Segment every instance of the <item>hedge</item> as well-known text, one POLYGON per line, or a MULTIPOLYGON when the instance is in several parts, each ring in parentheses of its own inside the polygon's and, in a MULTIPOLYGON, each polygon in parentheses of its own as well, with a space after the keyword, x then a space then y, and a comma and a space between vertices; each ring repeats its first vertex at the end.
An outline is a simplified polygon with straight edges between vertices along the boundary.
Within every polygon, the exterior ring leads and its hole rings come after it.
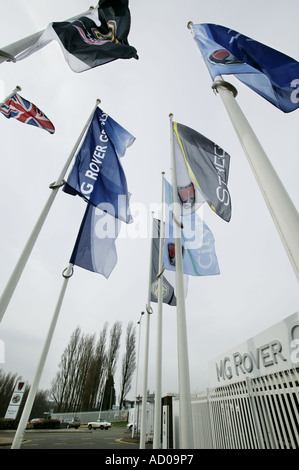
POLYGON ((60 427, 60 421, 55 419, 49 419, 41 422, 37 422, 33 423, 33 428, 36 429, 59 429, 60 427))
MULTIPOLYGON (((58 420, 52 419, 54 420, 48 419, 50 420, 45 420, 41 422, 38 422, 30 424, 29 428, 40 429, 59 429, 60 427, 60 421, 58 420)), ((18 420, 0 418, 0 430, 16 430, 18 426, 19 422, 18 420)))
POLYGON ((3 430, 16 430, 18 426, 19 422, 19 421, 12 419, 10 419, 0 418, 0 429, 3 430))

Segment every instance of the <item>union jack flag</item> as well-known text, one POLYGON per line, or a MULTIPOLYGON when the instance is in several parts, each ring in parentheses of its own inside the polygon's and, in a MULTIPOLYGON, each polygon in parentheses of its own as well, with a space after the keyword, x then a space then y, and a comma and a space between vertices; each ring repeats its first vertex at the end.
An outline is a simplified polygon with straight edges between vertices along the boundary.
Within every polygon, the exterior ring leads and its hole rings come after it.
POLYGON ((29 124, 47 130, 49 133, 54 134, 55 128, 51 121, 47 117, 43 112, 32 103, 21 97, 19 94, 16 93, 4 103, 0 107, 0 112, 7 118, 15 118, 21 122, 29 124))

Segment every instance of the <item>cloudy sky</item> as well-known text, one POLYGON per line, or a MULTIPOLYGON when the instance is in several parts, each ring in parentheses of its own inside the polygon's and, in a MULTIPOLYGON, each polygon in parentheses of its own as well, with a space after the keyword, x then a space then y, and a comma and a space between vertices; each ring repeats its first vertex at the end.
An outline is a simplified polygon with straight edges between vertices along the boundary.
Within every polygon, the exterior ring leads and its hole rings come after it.
MULTIPOLYGON (((77 75, 70 70, 57 43, 52 43, 23 61, 0 64, 0 101, 18 85, 22 87, 21 95, 36 104, 54 123, 56 131, 53 136, 44 131, 0 116, 1 229, 0 234, 0 293, 4 289, 34 225, 50 194, 49 184, 56 180, 98 98, 102 100, 100 107, 136 137, 135 143, 128 149, 123 161, 130 192, 134 223, 124 228, 117 242, 118 264, 108 279, 77 267, 70 280, 40 384, 41 389, 49 388, 64 349, 77 325, 87 334, 99 333, 105 322, 123 321, 123 333, 129 321, 137 322, 147 302, 148 287, 151 213, 161 202, 161 171, 170 180, 170 154, 169 113, 173 113, 175 120, 200 132, 226 150, 231 156, 229 185, 232 201, 232 219, 226 223, 204 205, 202 216, 214 235, 221 275, 190 279, 186 303, 191 391, 197 392, 209 387, 208 363, 214 358, 297 311, 299 307, 298 283, 246 158, 219 96, 213 93, 209 74, 186 23, 217 23, 236 30, 299 60, 298 16, 299 6, 297 0, 285 0, 283 9, 278 0, 208 0, 150 0, 130 0, 132 23, 128 42, 138 50, 139 60, 120 60, 77 75)), ((5 361, 0 367, 32 382, 63 280, 61 275, 68 263, 85 208, 83 201, 59 191, 54 203, 0 326, 0 339, 5 348, 5 361)), ((299 204, 298 110, 288 114, 283 113, 230 76, 229 81, 237 87, 239 103, 297 208, 299 204)), ((62 21, 89 9, 90 3, 85 0, 13 0, 1 3, 1 48, 43 29, 52 21, 62 21)), ((163 392, 178 392, 176 308, 163 306, 163 392)), ((156 322, 157 304, 152 304, 148 388, 155 390, 156 322)), ((141 321, 138 394, 142 392, 145 323, 145 315, 141 321)), ((124 352, 124 334, 119 358, 124 352)), ((114 379, 119 393, 119 375, 114 379)), ((134 398, 135 380, 129 398, 134 398)))

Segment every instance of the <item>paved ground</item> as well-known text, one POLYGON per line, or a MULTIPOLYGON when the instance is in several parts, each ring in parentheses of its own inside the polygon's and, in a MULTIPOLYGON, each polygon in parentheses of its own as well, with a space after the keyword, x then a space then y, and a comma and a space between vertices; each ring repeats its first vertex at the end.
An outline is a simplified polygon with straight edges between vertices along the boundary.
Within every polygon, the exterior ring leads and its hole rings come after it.
MULTIPOLYGON (((92 447, 92 441, 98 449, 98 446, 109 438, 109 445, 112 441, 115 442, 115 447, 118 447, 118 443, 123 445, 120 447, 127 447, 123 444, 129 444, 128 448, 139 448, 139 440, 135 439, 132 439, 132 433, 122 428, 114 428, 113 430, 105 431, 96 430, 90 431, 86 428, 83 427, 77 430, 72 429, 68 430, 65 429, 61 430, 27 430, 23 439, 24 445, 22 448, 31 447, 31 445, 25 446, 29 442, 37 442, 33 445, 38 448, 40 440, 55 442, 65 442, 67 445, 67 439, 70 439, 69 443, 73 443, 75 438, 81 436, 81 439, 77 442, 78 446, 84 448, 84 444, 89 440, 88 445, 92 447), (97 439, 94 442, 91 438, 97 439), (50 439, 45 439, 47 435, 50 439)), ((0 431, 0 449, 10 448, 14 439, 15 431, 0 431)), ((145 448, 153 448, 151 443, 147 443, 145 448)))

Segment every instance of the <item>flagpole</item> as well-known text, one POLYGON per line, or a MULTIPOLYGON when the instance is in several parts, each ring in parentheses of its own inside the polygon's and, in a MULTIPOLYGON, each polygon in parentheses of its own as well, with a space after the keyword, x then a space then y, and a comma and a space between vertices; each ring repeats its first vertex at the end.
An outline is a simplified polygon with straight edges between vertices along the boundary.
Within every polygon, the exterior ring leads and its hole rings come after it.
POLYGON ((235 98, 237 94, 237 90, 229 83, 223 81, 222 76, 217 76, 212 86, 219 93, 233 125, 263 196, 288 256, 298 281, 299 281, 299 214, 261 145, 247 120, 239 106, 235 98))
MULTIPOLYGON (((5 48, 0 49, 0 63, 8 61, 16 62, 15 56, 26 50, 30 47, 34 45, 41 37, 45 30, 42 30, 18 41, 9 45, 4 47, 5 48)), ((90 7, 88 11, 67 20, 65 21, 70 22, 74 21, 77 19, 90 13, 95 7, 90 7)))
MULTIPOLYGON (((138 380, 139 364, 140 341, 141 331, 141 323, 142 317, 144 314, 144 312, 142 310, 139 321, 136 323, 139 325, 138 342, 137 360, 136 377, 135 394, 134 411, 133 415, 134 415, 132 430, 132 438, 134 438, 135 430, 136 415, 137 399, 138 380)), ((138 433, 138 422, 137 425, 137 432, 135 433, 138 433)))
POLYGON ((163 298, 163 265, 164 231, 164 172, 162 172, 162 209, 160 227, 159 256, 159 264, 158 285, 158 301, 157 324, 156 354, 156 377, 155 400, 154 423, 154 429, 153 448, 158 450, 161 446, 161 410, 162 388, 162 320, 163 298))
POLYGON ((5 98, 3 102, 0 102, 0 107, 4 105, 7 101, 11 99, 12 97, 13 96, 20 91, 21 91, 21 87, 20 86, 16 86, 16 87, 10 95, 9 95, 5 98))
POLYGON ((173 134, 173 114, 170 114, 170 139, 171 143, 172 173, 173 199, 174 203, 173 207, 174 223, 175 253, 176 273, 176 287, 177 309, 177 331, 178 353, 178 368, 179 390, 180 429, 180 449, 194 449, 194 444, 192 418, 191 399, 189 368, 187 330, 186 320, 185 301, 183 273, 181 234, 181 213, 178 200, 177 187, 176 165, 175 158, 173 134))
POLYGON ((152 214, 152 238, 150 248, 150 257, 149 274, 148 297, 146 308, 147 317, 146 326, 145 349, 143 382, 142 401, 141 422, 140 441, 139 449, 145 449, 145 441, 147 418, 146 414, 147 400, 147 395, 148 373, 148 367, 149 345, 150 319, 152 313, 152 309, 150 305, 151 301, 152 277, 152 260, 153 252, 152 248, 153 244, 152 242, 154 234, 154 230, 153 211, 152 214))
POLYGON ((93 117, 96 108, 101 101, 97 98, 96 104, 78 139, 63 168, 56 182, 51 184, 50 187, 52 191, 44 207, 29 238, 5 288, 0 299, 0 322, 1 322, 16 287, 24 269, 36 241, 52 205, 59 189, 65 184, 64 177, 66 173, 87 130, 93 117))
POLYGON ((65 293, 69 279, 73 273, 73 265, 69 264, 62 274, 64 278, 63 283, 53 316, 42 352, 35 375, 34 379, 29 392, 21 417, 14 439, 12 444, 11 449, 19 449, 21 445, 32 408, 36 395, 43 370, 51 343, 65 293))

